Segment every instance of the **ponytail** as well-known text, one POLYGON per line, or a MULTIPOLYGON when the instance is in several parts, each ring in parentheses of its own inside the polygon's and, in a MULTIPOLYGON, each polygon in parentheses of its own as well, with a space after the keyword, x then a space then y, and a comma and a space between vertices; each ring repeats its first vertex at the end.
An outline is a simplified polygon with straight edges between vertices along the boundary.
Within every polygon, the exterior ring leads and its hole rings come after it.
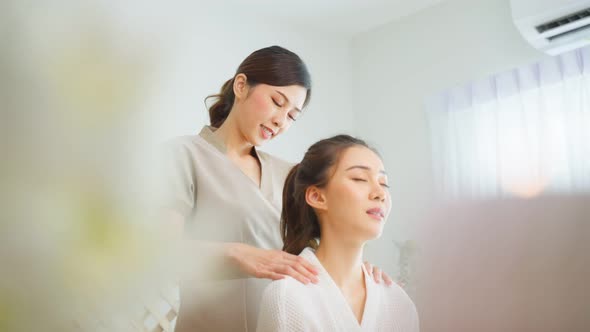
POLYGON ((234 78, 232 78, 224 83, 219 94, 211 95, 205 98, 207 99, 212 98, 216 98, 216 102, 212 105, 209 108, 210 125, 213 127, 218 128, 220 127, 228 116, 230 112, 233 105, 235 99, 235 95, 233 89, 234 78))
POLYGON ((317 248, 317 243, 316 238, 320 238, 320 229, 317 217, 312 207, 308 205, 305 198, 305 194, 307 187, 298 180, 300 164, 296 164, 290 171, 286 179, 283 191, 283 207, 281 215, 281 234, 284 245, 282 250, 291 254, 298 255, 307 247, 317 248))

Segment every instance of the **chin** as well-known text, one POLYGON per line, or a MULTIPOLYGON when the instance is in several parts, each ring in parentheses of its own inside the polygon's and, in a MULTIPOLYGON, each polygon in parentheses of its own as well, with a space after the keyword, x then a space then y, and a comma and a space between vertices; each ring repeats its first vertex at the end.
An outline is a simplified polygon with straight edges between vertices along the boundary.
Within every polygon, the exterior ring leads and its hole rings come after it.
POLYGON ((259 147, 265 144, 265 140, 262 139, 255 136, 254 138, 250 137, 248 140, 248 144, 249 142, 252 146, 259 147))
POLYGON ((354 242, 356 242, 364 244, 368 242, 379 238, 380 237, 382 232, 370 229, 364 229, 364 230, 357 232, 356 233, 354 242))
POLYGON ((374 240, 380 238, 383 232, 383 228, 384 227, 380 226, 377 228, 373 227, 367 231, 368 237, 369 237, 368 240, 374 240))
POLYGON ((382 233, 382 231, 378 232, 374 237, 373 240, 378 239, 381 237, 382 233))

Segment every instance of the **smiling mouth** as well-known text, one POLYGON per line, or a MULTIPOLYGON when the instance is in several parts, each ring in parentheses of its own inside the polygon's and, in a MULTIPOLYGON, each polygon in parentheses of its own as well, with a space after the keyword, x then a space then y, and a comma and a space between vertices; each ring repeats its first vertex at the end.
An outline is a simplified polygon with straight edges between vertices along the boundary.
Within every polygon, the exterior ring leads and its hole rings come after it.
POLYGON ((265 137, 270 138, 272 138, 275 134, 272 130, 263 125, 261 125, 261 127, 264 133, 265 133, 265 137))

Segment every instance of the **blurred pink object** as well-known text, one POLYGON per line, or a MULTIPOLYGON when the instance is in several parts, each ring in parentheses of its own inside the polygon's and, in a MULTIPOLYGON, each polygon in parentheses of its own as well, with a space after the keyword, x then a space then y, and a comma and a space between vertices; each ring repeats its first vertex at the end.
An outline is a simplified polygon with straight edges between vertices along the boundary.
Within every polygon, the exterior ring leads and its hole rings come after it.
POLYGON ((500 200, 459 203, 442 207, 433 213, 419 228, 415 301, 420 315, 422 332, 493 331, 590 331, 590 196, 554 197, 540 197, 529 200, 500 200))

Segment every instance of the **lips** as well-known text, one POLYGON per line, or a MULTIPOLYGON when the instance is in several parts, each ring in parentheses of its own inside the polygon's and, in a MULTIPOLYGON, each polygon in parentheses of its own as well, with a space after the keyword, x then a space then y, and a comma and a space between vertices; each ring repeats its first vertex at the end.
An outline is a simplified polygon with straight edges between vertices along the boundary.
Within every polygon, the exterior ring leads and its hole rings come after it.
POLYGON ((272 137, 277 134, 269 128, 263 125, 261 125, 261 129, 263 137, 266 139, 272 138, 272 137))
POLYGON ((373 208, 368 210, 367 209, 366 213, 373 217, 375 217, 379 219, 384 219, 385 215, 385 213, 383 209, 379 208, 373 208))

